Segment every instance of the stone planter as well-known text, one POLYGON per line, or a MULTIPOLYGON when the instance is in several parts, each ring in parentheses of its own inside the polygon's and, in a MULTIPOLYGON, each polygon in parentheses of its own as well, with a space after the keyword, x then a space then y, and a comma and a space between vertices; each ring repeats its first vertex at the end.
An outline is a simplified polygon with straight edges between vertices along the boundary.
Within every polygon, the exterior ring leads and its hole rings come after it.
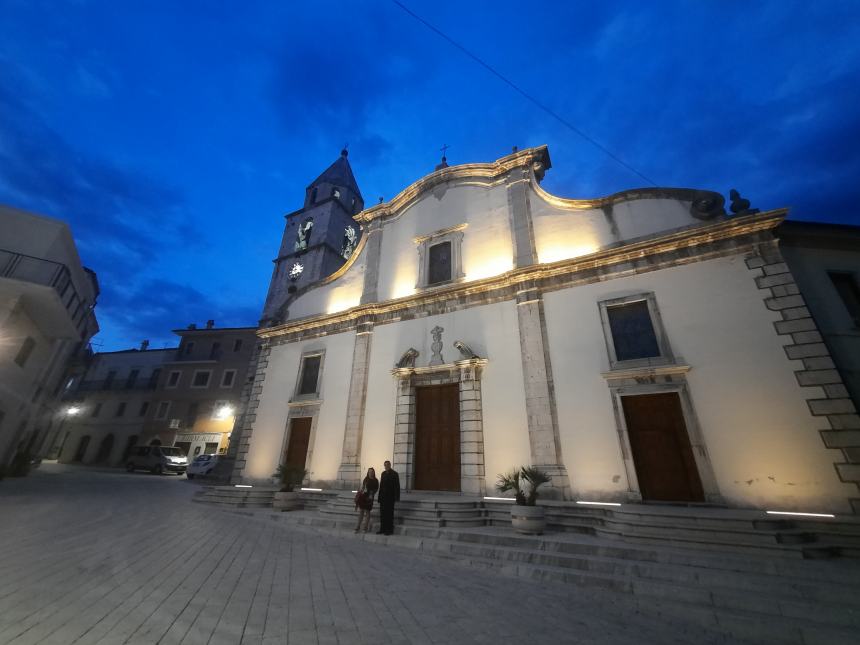
POLYGON ((300 510, 302 506, 301 500, 298 492, 277 492, 274 494, 273 505, 273 510, 287 511, 300 510))
POLYGON ((511 514, 512 526, 516 532, 524 534, 539 535, 543 533, 545 526, 545 509, 540 506, 536 506, 514 505, 511 509, 511 514))

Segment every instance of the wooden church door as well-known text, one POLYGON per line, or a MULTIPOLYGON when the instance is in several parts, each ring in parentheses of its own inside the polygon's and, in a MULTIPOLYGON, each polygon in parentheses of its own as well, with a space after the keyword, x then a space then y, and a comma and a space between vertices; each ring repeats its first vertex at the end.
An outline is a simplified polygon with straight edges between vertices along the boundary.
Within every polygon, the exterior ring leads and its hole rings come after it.
POLYGON ((287 447, 284 462, 287 465, 294 466, 298 468, 304 469, 306 462, 308 449, 312 418, 308 417, 301 418, 293 418, 290 423, 290 429, 287 447))
POLYGON ((672 393, 625 396, 621 398, 635 467, 641 493, 644 501, 680 501, 703 502, 704 498, 702 487, 683 416, 679 394, 672 393))
POLYGON ((415 458, 414 462, 415 488, 421 490, 460 491, 460 430, 459 407, 459 385, 454 384, 416 388, 416 399, 415 458))

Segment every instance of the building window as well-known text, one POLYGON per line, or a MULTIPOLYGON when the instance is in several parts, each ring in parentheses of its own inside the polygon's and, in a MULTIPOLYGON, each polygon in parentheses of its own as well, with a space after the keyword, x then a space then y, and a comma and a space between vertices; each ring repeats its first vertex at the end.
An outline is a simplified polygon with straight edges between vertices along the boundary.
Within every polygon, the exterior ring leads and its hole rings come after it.
POLYGON ((184 354, 189 356, 192 352, 194 348, 195 344, 192 340, 185 345, 184 354))
POLYGON ((23 368, 27 362, 35 347, 36 343, 33 338, 28 336, 24 341, 14 360, 16 364, 23 368))
POLYGON ((148 384, 148 389, 156 389, 160 375, 161 371, 160 367, 153 370, 150 376, 148 384))
POLYGON ((232 370, 226 370, 223 372, 222 379, 220 386, 223 388, 229 388, 233 386, 235 379, 236 370, 230 369, 232 370))
POLYGON ((198 370, 194 372, 191 387, 200 389, 208 387, 210 379, 211 374, 211 370, 198 370))
POLYGON ((242 339, 238 339, 234 340, 233 348, 233 352, 237 352, 241 350, 243 344, 242 339))
POLYGON ((108 372, 108 373, 104 381, 102 389, 105 390, 111 390, 112 386, 117 373, 114 369, 108 372))
POLYGON ((429 247, 428 273, 428 284, 436 284, 442 282, 448 282, 451 278, 451 242, 444 242, 429 247))
POLYGON ((318 391, 318 387, 320 371, 322 359, 322 354, 306 355, 302 359, 297 391, 296 394, 300 396, 317 395, 318 391))
POLYGON ((610 364, 612 369, 671 363, 673 359, 660 318, 653 292, 600 302, 599 307, 610 364))
POLYGON ((134 387, 137 379, 139 375, 139 369, 135 369, 130 372, 125 385, 126 389, 130 389, 134 387))
POLYGON ((458 281, 464 279, 464 274, 462 270, 462 242, 466 223, 457 226, 435 232, 426 236, 415 238, 419 257, 419 272, 417 288, 424 288, 458 281))
POLYGON ((221 351, 220 352, 221 343, 216 341, 212 345, 209 356, 210 360, 216 360, 220 357, 221 351))
POLYGON ((178 386, 181 373, 180 371, 171 371, 168 377, 167 383, 166 384, 166 388, 175 388, 178 386))
POLYGON ((149 402, 147 401, 143 401, 145 402, 142 402, 140 407, 138 416, 142 417, 146 415, 147 412, 149 407, 149 402))
POLYGON ((830 272, 829 276, 834 286, 853 321, 855 327, 860 327, 860 289, 854 276, 850 273, 834 272, 830 272))
POLYGON ((98 401, 94 406, 90 416, 93 418, 97 418, 99 415, 102 407, 102 403, 98 401))
POLYGON ((168 413, 170 406, 170 401, 161 401, 158 406, 155 418, 159 420, 163 420, 167 418, 168 413))
POLYGON ((124 416, 127 404, 126 402, 119 402, 115 413, 115 417, 120 417, 124 416))
POLYGON ((313 204, 317 202, 318 188, 314 187, 312 191, 311 196, 310 203, 313 204))

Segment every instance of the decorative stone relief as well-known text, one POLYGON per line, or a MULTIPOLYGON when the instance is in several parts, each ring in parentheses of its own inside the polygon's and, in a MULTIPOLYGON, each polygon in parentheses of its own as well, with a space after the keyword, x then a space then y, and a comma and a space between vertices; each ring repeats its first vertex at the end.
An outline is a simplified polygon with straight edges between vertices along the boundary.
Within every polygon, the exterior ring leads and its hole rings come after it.
POLYGON ((444 329, 437 325, 431 331, 431 335, 433 339, 431 346, 432 355, 429 364, 431 366, 441 365, 445 363, 441 353, 443 345, 441 338, 444 329))
POLYGON ((313 227, 313 219, 309 219, 298 226, 297 239, 294 246, 294 250, 296 251, 307 250, 311 231, 313 227))
POLYGON ((402 355, 400 359, 397 363, 396 367, 401 368, 414 367, 416 359, 419 353, 416 349, 410 348, 402 355))
POLYGON ((348 259, 351 255, 356 247, 358 238, 357 233, 354 227, 350 225, 345 228, 341 252, 342 258, 348 259))
POLYGON ((461 341, 457 340, 453 344, 456 349, 458 349, 463 359, 467 360, 475 358, 480 358, 480 356, 476 353, 467 345, 461 341))

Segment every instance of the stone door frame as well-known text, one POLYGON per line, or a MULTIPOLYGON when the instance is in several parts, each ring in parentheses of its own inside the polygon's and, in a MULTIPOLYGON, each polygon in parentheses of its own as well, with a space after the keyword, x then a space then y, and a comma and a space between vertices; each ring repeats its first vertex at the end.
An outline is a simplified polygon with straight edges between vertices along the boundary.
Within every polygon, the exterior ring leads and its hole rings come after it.
POLYGON ((396 368, 391 372, 397 380, 393 461, 393 468, 401 473, 403 489, 413 491, 415 478, 414 467, 416 420, 416 387, 457 384, 459 395, 460 429, 460 494, 486 495, 481 384, 482 371, 488 359, 474 358, 446 364, 427 367, 408 367, 396 368))
POLYGON ((312 462, 313 453, 316 436, 319 413, 322 401, 318 400, 313 401, 295 402, 289 402, 289 410, 284 429, 282 442, 278 459, 278 466, 283 464, 289 442, 289 437, 292 420, 296 418, 311 418, 311 426, 305 463, 305 469, 308 470, 308 476, 303 480, 302 485, 305 486, 313 479, 310 469, 312 462))
POLYGON ((609 384, 621 453, 628 481, 628 490, 627 497, 629 501, 639 502, 643 500, 633 457, 629 434, 621 400, 625 396, 665 393, 678 393, 682 413, 706 503, 719 504, 724 503, 710 459, 703 434, 696 416, 685 374, 691 368, 686 365, 672 365, 659 368, 649 368, 603 373, 609 384))

